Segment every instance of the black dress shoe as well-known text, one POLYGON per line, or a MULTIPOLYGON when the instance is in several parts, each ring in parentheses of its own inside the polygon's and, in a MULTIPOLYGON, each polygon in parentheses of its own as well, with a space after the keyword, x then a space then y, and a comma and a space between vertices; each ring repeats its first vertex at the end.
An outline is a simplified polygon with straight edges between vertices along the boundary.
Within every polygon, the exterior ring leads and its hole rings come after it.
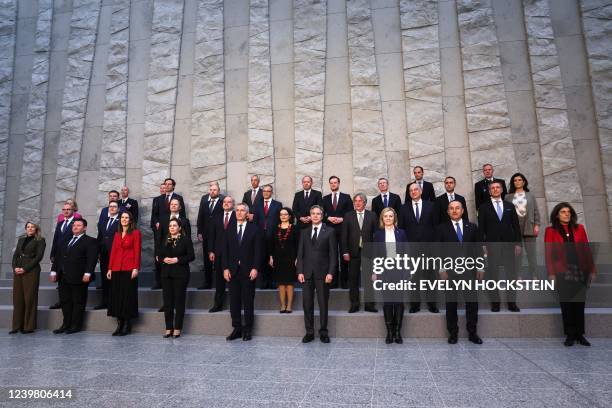
POLYGON ((378 311, 375 306, 370 305, 366 305, 364 308, 365 311, 368 312, 373 313, 377 313, 378 311))
POLYGON ((409 310, 409 313, 416 313, 420 311, 420 307, 418 306, 411 306, 409 310))
POLYGON ((348 313, 355 313, 359 311, 359 306, 351 306, 349 310, 348 309, 348 313))
POLYGON ((96 306, 92 309, 94 310, 98 310, 107 309, 107 305, 105 304, 101 304, 96 306))
POLYGON ((212 286, 209 284, 204 284, 196 288, 199 290, 206 290, 211 289, 212 286))
POLYGON ((289 314, 292 313, 292 310, 287 309, 286 311, 285 309, 285 313, 289 314))
POLYGON ((65 331, 66 334, 72 334, 80 332, 82 330, 79 328, 70 328, 65 331))
POLYGON ((15 329, 10 331, 9 330, 8 334, 15 334, 19 332, 19 330, 17 329, 15 329))
POLYGON ((240 329, 234 329, 229 336, 225 337, 227 341, 231 341, 239 338, 242 337, 242 333, 240 329))
POLYGON ((58 334, 65 333, 67 330, 68 329, 64 326, 62 326, 57 329, 53 330, 53 334, 58 334))
POLYGON ((125 336, 130 334, 131 332, 131 322, 128 320, 127 319, 124 323, 122 328, 119 334, 117 335, 121 336, 125 336))
POLYGON ((157 284, 154 284, 151 288, 151 290, 159 290, 161 289, 161 285, 157 284))
POLYGON ((158 311, 159 312, 164 312, 164 306, 163 306, 159 308, 158 311))
POLYGON ((520 308, 515 304, 517 303, 509 303, 508 306, 508 310, 512 312, 520 312, 520 308))
POLYGON ((314 339, 314 335, 312 334, 306 334, 302 339, 302 343, 309 343, 313 341, 314 339))
POLYGON ((116 336, 120 335, 121 332, 123 328, 124 322, 125 321, 121 320, 118 319, 116 330, 112 333, 112 336, 116 336))
POLYGON ((250 332, 247 332, 245 331, 242 337, 242 340, 245 341, 250 341, 252 338, 252 336, 250 332))
POLYGON ((587 347, 591 346, 591 344, 583 335, 579 335, 576 340, 580 345, 587 346, 587 347))
POLYGON ((320 341, 323 343, 330 343, 330 339, 328 335, 323 334, 321 335, 320 336, 320 341))
POLYGON ((470 342, 474 343, 479 345, 483 343, 482 339, 476 334, 470 334, 468 338, 470 342))
POLYGON ((56 303, 50 306, 49 305, 49 309, 59 309, 61 308, 61 304, 60 302, 56 302, 56 303))
POLYGON ((175 339, 177 339, 181 337, 181 336, 180 332, 179 334, 174 334, 172 337, 175 339))
POLYGON ((439 313, 439 310, 437 306, 431 306, 429 307, 428 308, 429 312, 434 313, 439 313))
POLYGON ((575 338, 572 336, 567 336, 565 342, 564 340, 564 345, 568 347, 573 346, 575 342, 575 338))
POLYGON ((494 305, 492 305, 491 308, 491 312, 499 312, 500 310, 500 305, 498 304, 494 305))
POLYGON ((223 310, 223 307, 219 305, 215 305, 207 312, 211 313, 215 313, 223 310))
POLYGON ((167 333, 163 335, 163 338, 170 338, 174 335, 172 335, 172 331, 169 332, 171 333, 167 333))
POLYGON ((34 330, 21 330, 21 333, 24 334, 29 334, 34 333, 34 330))
POLYGON ((450 337, 449 335, 448 342, 450 344, 456 344, 458 341, 458 337, 455 335, 451 335, 450 337))

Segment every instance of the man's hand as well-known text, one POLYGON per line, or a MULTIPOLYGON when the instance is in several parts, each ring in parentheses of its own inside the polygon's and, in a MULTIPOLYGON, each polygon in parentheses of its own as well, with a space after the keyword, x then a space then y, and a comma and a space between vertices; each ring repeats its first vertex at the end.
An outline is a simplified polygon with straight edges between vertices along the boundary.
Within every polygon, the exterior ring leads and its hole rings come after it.
POLYGON ((444 270, 439 272, 440 279, 444 280, 448 280, 448 272, 444 270))
POLYGON ((346 254, 343 254, 343 260, 347 262, 351 261, 350 260, 350 255, 348 253, 344 253, 346 254))
POLYGON ((253 221, 254 215, 254 214, 249 213, 247 216, 248 221, 251 222, 253 221))
POLYGON ((131 275, 131 279, 135 279, 138 275, 138 269, 133 269, 131 275))
POLYGON ((303 283, 305 282, 305 279, 304 274, 298 274, 298 282, 303 283))
POLYGON ((84 274, 82 280, 85 283, 89 283, 90 279, 90 276, 86 274, 84 274))
POLYGON ((49 280, 54 283, 57 282, 57 275, 54 274, 50 274, 49 276, 49 280))
POLYGON ((514 252, 515 252, 515 256, 520 256, 521 252, 521 245, 515 245, 514 252))
POLYGON ((160 224, 158 221, 155 225, 157 227, 155 228, 159 230, 160 224))
POLYGON ((231 274, 229 269, 225 269, 223 272, 224 278, 228 283, 231 279, 231 274))
POLYGON ((270 267, 274 267, 274 261, 272 256, 270 256, 269 261, 269 263, 270 267))
POLYGON ((110 270, 108 270, 106 274, 107 279, 110 280, 111 280, 112 275, 112 271, 110 270))
POLYGON ((203 241, 203 237, 202 234, 197 234, 197 238, 199 241, 203 241))
POLYGON ((14 269, 14 273, 18 275, 23 274, 25 272, 23 268, 19 268, 19 267, 14 269))
POLYGON ((477 280, 483 280, 484 278, 485 271, 483 270, 478 270, 476 274, 477 280))
POLYGON ((209 260, 212 262, 216 261, 215 260, 215 256, 214 252, 209 252, 209 260))
POLYGON ((329 284, 332 283, 333 279, 333 275, 331 274, 327 274, 325 278, 325 283, 329 284))
POLYGON ((588 275, 587 282, 587 286, 590 287, 593 282, 594 282, 596 278, 596 274, 594 273, 592 273, 588 275))
POLYGON ((252 281, 256 279, 258 273, 256 269, 252 269, 249 274, 250 281, 251 279, 252 281))

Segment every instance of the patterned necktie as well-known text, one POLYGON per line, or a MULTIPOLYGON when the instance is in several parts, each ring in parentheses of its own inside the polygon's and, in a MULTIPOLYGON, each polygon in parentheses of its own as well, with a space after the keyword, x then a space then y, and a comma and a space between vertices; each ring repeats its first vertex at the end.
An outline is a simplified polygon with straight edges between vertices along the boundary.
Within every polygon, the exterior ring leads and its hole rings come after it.
POLYGON ((267 216, 269 208, 269 202, 267 199, 264 203, 264 215, 267 216))
POLYGON ((383 204, 385 208, 388 207, 388 201, 386 193, 384 196, 383 194, 383 204))
POLYGON ((500 204, 502 203, 498 200, 497 199, 496 203, 498 219, 501 221, 501 219, 502 221, 503 211, 500 204))
POLYGON ((458 241, 461 242, 463 241, 463 236, 461 228, 459 222, 457 222, 455 223, 456 227, 456 230, 458 241))

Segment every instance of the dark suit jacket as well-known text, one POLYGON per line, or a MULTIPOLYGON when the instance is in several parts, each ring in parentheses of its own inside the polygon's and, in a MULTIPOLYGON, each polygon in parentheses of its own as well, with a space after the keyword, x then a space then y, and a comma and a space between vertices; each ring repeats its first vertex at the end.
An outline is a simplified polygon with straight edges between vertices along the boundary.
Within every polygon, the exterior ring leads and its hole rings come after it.
POLYGON ((319 191, 311 189, 309 194, 308 201, 305 200, 304 194, 304 190, 296 192, 294 198, 292 206, 292 210, 298 226, 302 228, 309 226, 311 224, 304 224, 298 218, 310 215, 310 208, 314 205, 318 205, 322 206, 323 202, 322 197, 322 193, 319 191))
MULTIPOLYGON (((489 180, 483 179, 475 183, 474 187, 475 199, 475 205, 477 210, 479 210, 481 205, 489 199, 490 199, 490 196, 488 188, 489 184, 489 180)), ((507 194, 507 190, 505 182, 503 179, 494 178, 493 181, 501 182, 502 186, 502 194, 501 198, 504 199, 506 194, 507 194)))
POLYGON ((246 191, 243 196, 242 202, 247 204, 249 207, 249 211, 250 213, 254 213, 254 208, 257 203, 261 200, 263 199, 263 194, 262 189, 260 186, 255 197, 255 203, 251 202, 251 196, 252 188, 246 191))
MULTIPOLYGON (((432 183, 425 180, 423 180, 422 193, 422 200, 434 202, 436 198, 435 195, 435 191, 432 183)), ((405 198, 404 202, 412 201, 409 194, 409 185, 413 183, 409 183, 406 187, 405 198)))
MULTIPOLYGON (((399 228, 395 228, 394 232, 396 243, 403 242, 407 242, 408 240, 407 236, 404 230, 399 228)), ((373 242, 382 243, 384 243, 386 239, 386 234, 384 229, 379 229, 375 231, 373 238, 373 242)))
POLYGON ((409 199, 401 208, 399 220, 399 227, 405 231, 409 242, 433 242, 435 239, 435 229, 438 224, 438 214, 436 211, 434 203, 430 201, 422 200, 422 208, 420 208, 420 218, 418 223, 416 220, 416 216, 414 212, 411 199, 409 199))
POLYGON ((335 275, 338 256, 337 251, 337 243, 334 230, 325 224, 321 224, 321 228, 318 232, 318 237, 314 245, 311 238, 312 227, 302 229, 298 247, 297 266, 297 274, 304 274, 305 279, 316 279, 323 280, 327 274, 335 275))
MULTIPOLYGON (((435 205, 436 203, 436 209, 438 212, 438 221, 440 224, 450 220, 450 218, 448 215, 448 205, 449 203, 447 193, 445 193, 436 198, 435 205)), ((462 217, 465 222, 468 222, 468 213, 465 198, 458 194, 454 193, 455 202, 456 200, 462 203, 464 210, 463 217, 462 217)))
MULTIPOLYGON (((440 252, 437 256, 444 257, 469 257, 474 258, 482 256, 482 246, 478 244, 480 239, 480 235, 477 224, 462 220, 463 225, 462 234, 462 242, 468 245, 451 245, 449 244, 459 242, 454 223, 449 219, 449 220, 439 224, 436 230, 437 242, 449 243, 448 245, 442 245, 438 248, 440 252)), ((472 272, 465 275, 465 277, 473 277, 472 272)))
POLYGON ((240 270, 239 275, 246 277, 253 268, 260 272, 262 268, 264 243, 263 235, 261 229, 253 223, 245 222, 243 228, 242 239, 239 243, 237 231, 237 221, 229 225, 224 235, 224 241, 222 257, 222 266, 224 270, 229 269, 234 279, 237 277, 238 270, 240 270))
POLYGON ((188 280, 190 271, 189 265, 195 258, 192 240, 189 235, 182 234, 181 238, 177 241, 176 246, 170 246, 165 243, 160 247, 158 254, 161 265, 161 277, 179 277, 188 280), (161 262, 164 257, 178 258, 178 263, 174 264, 165 264, 161 262))
POLYGON ((202 196, 199 207, 199 209, 196 224, 197 222, 197 234, 201 234, 206 241, 210 234, 210 229, 212 228, 213 218, 217 215, 223 212, 223 207, 222 203, 225 196, 220 194, 217 198, 215 205, 211 212, 209 208, 209 199, 211 195, 207 194, 202 196))
POLYGON ((55 229, 54 234, 50 256, 52 263, 58 255, 61 250, 61 248, 67 241, 71 239, 72 235, 72 224, 76 218, 73 218, 72 222, 69 223, 63 233, 61 229, 63 222, 58 222, 55 229))
POLYGON ((327 217, 344 217, 349 211, 353 210, 353 204, 350 195, 340 192, 337 198, 337 205, 335 210, 333 209, 332 200, 332 195, 331 193, 323 197, 324 220, 326 224, 336 230, 339 235, 343 224, 332 224, 327 222, 327 217))
MULTIPOLYGON (((394 193, 388 192, 388 207, 393 208, 396 212, 398 216, 400 211, 402 203, 400 196, 394 193)), ((385 209, 381 193, 379 195, 373 198, 372 203, 372 210, 379 218, 381 213, 384 208, 385 209)))
MULTIPOLYGON (((163 218, 159 220, 160 224, 160 228, 157 234, 156 233, 157 239, 156 248, 159 249, 165 242, 167 238, 169 233, 168 228, 170 221, 170 214, 163 216, 163 218)), ((191 233, 190 220, 183 216, 179 216, 179 220, 182 224, 184 235, 188 235, 191 242, 191 233)))
MULTIPOLYGON (((170 213, 166 193, 155 198, 153 204, 152 208, 151 221, 151 227, 154 228, 156 223, 166 216, 169 216, 170 213)), ((181 218, 186 218, 185 206, 184 204, 183 197, 176 193, 172 193, 171 199, 178 199, 181 205, 180 214, 181 218)))
POLYGON ((104 220, 100 219, 98 223, 98 230, 97 239, 100 251, 100 255, 108 256, 110 254, 115 233, 117 231, 119 224, 119 214, 114 221, 107 230, 106 228, 108 221, 108 217, 104 220))
POLYGON ((478 224, 482 242, 508 242, 521 243, 521 234, 519 221, 513 204, 502 200, 503 210, 503 214, 500 222, 496 210, 493 205, 492 201, 489 199, 480 206, 478 213, 478 224))
POLYGON ((13 270, 18 267, 23 268, 26 273, 32 272, 37 273, 41 272, 40 263, 44 255, 46 244, 44 238, 38 239, 33 239, 22 249, 23 244, 26 238, 24 235, 23 237, 19 238, 12 260, 12 266, 13 270))
POLYGON ((253 222, 257 225, 264 231, 266 240, 270 239, 276 226, 280 223, 280 211, 282 208, 282 203, 273 199, 270 200, 267 217, 264 213, 264 200, 262 199, 255 205, 253 222))
POLYGON ((341 251, 342 255, 348 253, 353 258, 357 258, 361 256, 361 249, 359 246, 360 236, 362 240, 362 246, 369 242, 372 242, 374 233, 378 228, 377 216, 371 211, 365 210, 362 229, 359 228, 357 212, 354 210, 347 213, 342 224, 341 247, 341 251))
MULTIPOLYGON (((214 217, 212 224, 211 233, 207 242, 208 248, 207 247, 208 252, 213 252, 217 258, 221 259, 223 248, 226 230, 224 228, 224 211, 222 213, 214 217)), ((233 224, 234 228, 236 224, 236 218, 235 213, 233 210, 229 218, 228 230, 231 230, 233 224)))
POLYGON ((154 233, 157 231, 156 228, 156 223, 158 222, 159 218, 160 206, 161 206, 165 205, 164 200, 165 195, 163 196, 161 195, 154 198, 152 204, 152 209, 151 213, 150 226, 154 233))
POLYGON ((85 234, 77 240, 71 248, 67 247, 72 237, 63 244, 55 262, 57 275, 59 280, 63 279, 70 284, 83 284, 82 279, 85 273, 89 273, 91 281, 95 280, 95 275, 94 271, 98 260, 98 245, 96 239, 85 234))
POLYGON ((137 225, 139 213, 138 201, 134 199, 127 197, 129 198, 125 202, 122 198, 118 201, 119 207, 119 212, 120 214, 125 211, 129 211, 132 215, 135 222, 137 225))

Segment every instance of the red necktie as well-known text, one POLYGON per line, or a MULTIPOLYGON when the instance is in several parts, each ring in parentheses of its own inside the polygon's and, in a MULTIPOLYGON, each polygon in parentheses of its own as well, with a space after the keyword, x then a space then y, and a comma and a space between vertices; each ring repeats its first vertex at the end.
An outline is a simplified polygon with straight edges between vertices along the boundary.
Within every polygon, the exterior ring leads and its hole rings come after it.
POLYGON ((333 210, 335 211, 337 207, 337 196, 334 192, 333 197, 333 203, 332 201, 333 210))
POLYGON ((269 208, 269 204, 267 200, 266 200, 264 204, 264 215, 267 216, 269 208))
POLYGON ((171 195, 167 195, 167 202, 166 202, 168 210, 170 207, 171 195))
POLYGON ((227 213, 225 214, 224 225, 224 230, 226 230, 229 222, 229 213, 227 213))

